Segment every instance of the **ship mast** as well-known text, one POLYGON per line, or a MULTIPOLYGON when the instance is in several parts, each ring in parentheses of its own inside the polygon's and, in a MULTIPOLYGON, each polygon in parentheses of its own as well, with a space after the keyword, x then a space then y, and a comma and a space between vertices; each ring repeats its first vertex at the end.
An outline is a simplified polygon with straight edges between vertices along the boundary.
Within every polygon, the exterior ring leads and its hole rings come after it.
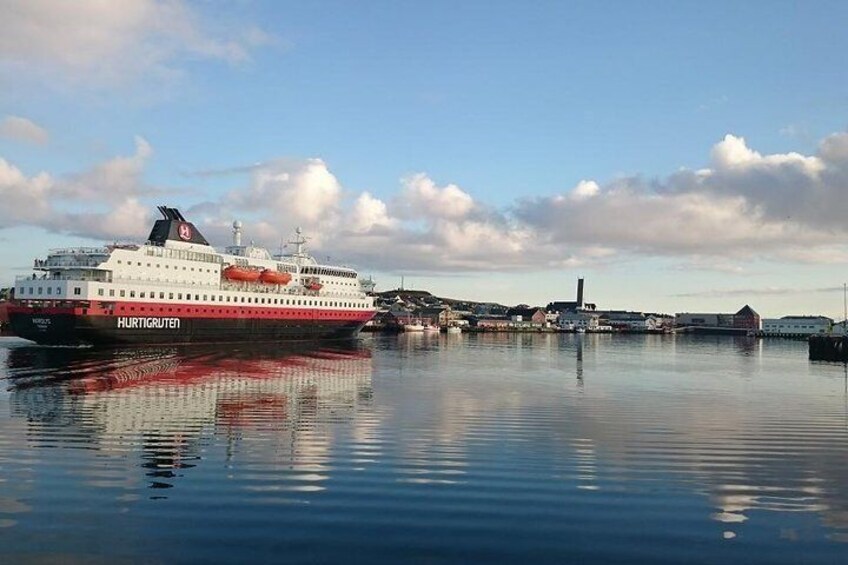
POLYGON ((311 258, 306 252, 304 247, 309 238, 302 236, 302 227, 297 227, 295 230, 295 235, 294 239, 287 242, 290 245, 294 245, 294 253, 290 256, 299 260, 306 260, 311 258))

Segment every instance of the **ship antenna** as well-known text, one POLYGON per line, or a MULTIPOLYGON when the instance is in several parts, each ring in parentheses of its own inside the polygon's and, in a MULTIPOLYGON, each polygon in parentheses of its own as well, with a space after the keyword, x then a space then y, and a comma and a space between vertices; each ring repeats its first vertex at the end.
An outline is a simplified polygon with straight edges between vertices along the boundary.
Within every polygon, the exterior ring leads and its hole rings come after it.
POLYGON ((303 245, 307 242, 307 238, 302 236, 302 231, 301 227, 298 227, 294 230, 296 235, 294 241, 289 241, 288 243, 295 245, 295 256, 303 256, 303 245))

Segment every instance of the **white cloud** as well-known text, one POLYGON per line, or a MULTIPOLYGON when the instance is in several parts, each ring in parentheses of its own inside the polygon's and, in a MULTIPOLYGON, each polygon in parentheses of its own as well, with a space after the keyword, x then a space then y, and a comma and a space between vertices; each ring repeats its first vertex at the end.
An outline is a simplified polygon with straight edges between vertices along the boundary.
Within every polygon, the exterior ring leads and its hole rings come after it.
POLYGON ((89 170, 81 173, 70 175, 58 184, 58 192, 62 197, 78 200, 99 201, 103 200, 116 201, 138 196, 145 191, 142 180, 145 166, 152 153, 152 148, 146 140, 137 136, 135 140, 135 154, 128 156, 119 156, 98 164, 89 170))
POLYGON ((49 132, 29 119, 17 116, 9 115, 0 123, 0 136, 18 141, 22 141, 38 145, 46 145, 49 141, 49 132))
POLYGON ((72 2, 45 0, 7 0, 0 8, 0 60, 14 67, 14 71, 30 73, 40 70, 45 78, 56 79, 55 71, 63 72, 64 79, 77 78, 84 81, 111 82, 152 72, 169 73, 175 60, 189 58, 207 58, 236 63, 249 59, 249 48, 268 42, 269 36, 253 26, 242 29, 237 25, 215 32, 182 0, 123 0, 116 2, 97 0, 76 0, 72 2))
POLYGON ((31 177, 26 176, 22 171, 2 158, 0 158, 0 200, 3 204, 0 208, 0 228, 27 223, 36 223, 48 216, 50 207, 50 192, 54 184, 52 177, 43 171, 31 177))
POLYGON ((136 140, 136 152, 128 157, 116 157, 98 164, 86 171, 57 177, 45 172, 29 176, 4 159, 0 157, 0 201, 4 202, 0 210, 0 228, 22 225, 35 225, 51 231, 96 238, 118 239, 143 237, 149 229, 149 206, 140 202, 140 197, 151 192, 143 182, 145 164, 152 152, 150 145, 140 137, 136 140))
POLYGON ((302 225, 311 229, 334 224, 337 218, 337 212, 342 196, 342 186, 321 159, 279 159, 262 165, 253 172, 250 186, 245 190, 234 191, 230 195, 230 201, 234 206, 253 211, 266 210, 273 213, 273 217, 282 225, 302 225))
POLYGON ((348 225, 351 230, 362 233, 367 232, 375 228, 390 228, 394 227, 398 224, 398 220, 389 216, 387 204, 381 200, 374 197, 369 192, 364 192, 356 199, 352 208, 348 225))
MULTIPOLYGON (((424 173, 402 179, 396 197, 379 198, 370 192, 348 192, 322 159, 279 159, 245 168, 251 177, 243 186, 191 208, 189 214, 215 244, 228 243, 233 218, 245 221, 245 237, 273 248, 298 225, 305 227, 317 254, 343 258, 374 269, 428 272, 517 270, 598 265, 638 257, 669 257, 681 261, 681 267, 737 273, 753 259, 803 263, 848 262, 848 227, 844 222, 848 209, 848 134, 833 134, 822 141, 817 154, 763 154, 749 147, 742 137, 727 136, 712 148, 709 168, 682 169, 660 179, 622 178, 603 184, 587 179, 560 194, 519 200, 511 207, 497 211, 473 199, 467 191, 454 184, 440 186, 424 173)), ((153 154, 149 143, 138 137, 134 154, 110 159, 79 173, 55 177, 45 172, 30 177, 11 164, 0 159, 0 198, 27 213, 0 216, 3 225, 29 223, 56 230, 99 237, 121 237, 146 231, 145 197, 154 189, 144 183, 145 169, 153 154), (101 208, 94 212, 66 212, 95 203, 101 208)))
POLYGON ((581 180, 571 192, 572 199, 583 200, 591 198, 597 195, 600 191, 599 185, 594 181, 581 180))
POLYGON ((419 173, 402 179, 403 189, 401 196, 406 208, 406 213, 411 217, 448 218, 461 218, 470 213, 474 207, 474 202, 471 196, 454 184, 449 184, 443 187, 438 187, 433 180, 423 173, 419 173))
POLYGON ((98 212, 56 213, 50 222, 50 228, 57 231, 108 241, 137 241, 144 238, 148 234, 152 224, 150 206, 140 203, 135 197, 127 197, 105 210, 98 212))

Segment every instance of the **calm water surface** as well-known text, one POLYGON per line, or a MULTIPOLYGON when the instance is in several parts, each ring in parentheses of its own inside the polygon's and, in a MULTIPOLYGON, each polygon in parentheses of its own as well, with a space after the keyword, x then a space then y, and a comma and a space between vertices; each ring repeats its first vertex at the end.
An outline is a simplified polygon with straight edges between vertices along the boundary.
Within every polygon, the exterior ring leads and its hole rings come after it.
POLYGON ((103 351, 33 347, 9 338, 0 343, 0 562, 296 562, 669 563, 845 563, 848 559, 848 396, 844 366, 808 362, 805 342, 661 336, 504 335, 452 336, 413 335, 368 337, 352 347, 308 350, 170 348, 103 351))

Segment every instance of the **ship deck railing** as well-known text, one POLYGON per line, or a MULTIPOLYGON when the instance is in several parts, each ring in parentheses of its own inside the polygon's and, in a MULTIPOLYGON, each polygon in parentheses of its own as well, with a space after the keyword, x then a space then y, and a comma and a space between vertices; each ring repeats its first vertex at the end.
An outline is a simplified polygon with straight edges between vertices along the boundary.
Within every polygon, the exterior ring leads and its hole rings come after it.
POLYGON ((302 296, 320 298, 360 299, 368 297, 365 293, 345 293, 325 291, 311 291, 299 286, 293 286, 271 285, 263 283, 209 283, 201 284, 189 282, 183 282, 137 279, 122 277, 72 277, 66 276, 54 277, 50 276, 20 275, 15 278, 16 284, 20 282, 61 281, 95 282, 116 284, 125 284, 137 287, 165 287, 172 288, 178 291, 193 290, 208 292, 224 291, 229 292, 246 292, 287 296, 302 296))
POLYGON ((70 247, 68 248, 55 248, 49 250, 48 255, 108 255, 110 250, 105 247, 70 247))

